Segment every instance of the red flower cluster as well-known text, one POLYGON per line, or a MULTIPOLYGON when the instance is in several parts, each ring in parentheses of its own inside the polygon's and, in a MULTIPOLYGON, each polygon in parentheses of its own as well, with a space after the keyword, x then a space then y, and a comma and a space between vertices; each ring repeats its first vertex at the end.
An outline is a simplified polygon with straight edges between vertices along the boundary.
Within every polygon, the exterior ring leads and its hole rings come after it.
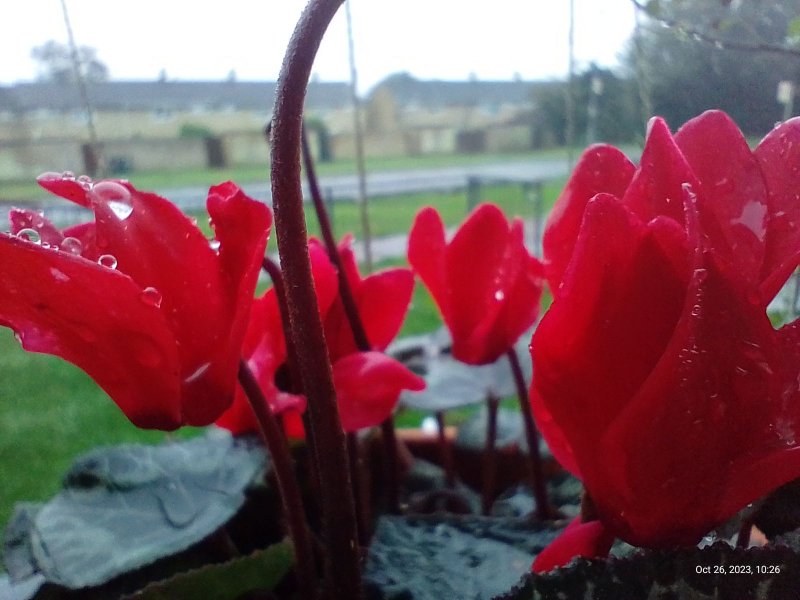
POLYGON ((157 195, 138 191, 124 181, 89 182, 61 176, 44 176, 39 183, 51 192, 94 210, 95 221, 60 231, 39 214, 19 209, 11 213, 12 234, 0 234, 0 324, 13 328, 25 349, 59 356, 83 369, 104 389, 137 427, 171 430, 183 425, 206 425, 214 421, 232 402, 240 349, 272 217, 266 205, 250 199, 233 183, 225 183, 211 188, 206 205, 217 237, 212 246, 200 230, 171 203, 157 195))
POLYGON ((500 209, 493 204, 483 204, 476 208, 455 234, 450 243, 446 243, 444 224, 434 208, 424 208, 417 216, 410 232, 408 254, 409 262, 433 296, 453 339, 452 356, 465 363, 476 365, 492 363, 512 348, 519 337, 534 324, 538 315, 544 275, 541 263, 530 255, 524 247, 522 221, 516 218, 510 225, 500 209))
MULTIPOLYGON (((798 263, 800 249, 800 119, 777 126, 752 153, 736 125, 722 112, 708 112, 684 125, 673 137, 662 119, 653 119, 638 168, 613 147, 602 145, 587 149, 552 213, 544 237, 546 272, 555 300, 534 334, 532 404, 539 425, 558 461, 583 480, 604 527, 631 544, 653 547, 691 544, 751 502, 800 474, 799 339, 797 322, 775 331, 764 310, 798 263)), ((574 548, 593 546, 586 538, 574 548)), ((594 540, 601 539, 594 530, 586 534, 594 540)))
MULTIPOLYGON (((314 282, 332 364, 334 381, 342 424, 346 431, 352 432, 379 424, 391 414, 403 389, 422 390, 425 382, 397 361, 382 353, 400 329, 411 298, 413 276, 408 269, 390 269, 361 279, 348 237, 339 245, 340 258, 368 337, 375 351, 358 352, 338 291, 337 275, 322 246, 314 239, 309 245, 314 282)), ((275 381, 276 372, 287 362, 287 352, 276 294, 273 287, 255 302, 242 353, 254 372, 275 413, 289 411, 291 415, 302 411, 305 406, 304 398, 280 390, 275 381)), ((216 423, 236 433, 258 430, 258 425, 244 395, 240 390, 232 407, 216 423)), ((289 434, 301 434, 295 422, 289 434)))

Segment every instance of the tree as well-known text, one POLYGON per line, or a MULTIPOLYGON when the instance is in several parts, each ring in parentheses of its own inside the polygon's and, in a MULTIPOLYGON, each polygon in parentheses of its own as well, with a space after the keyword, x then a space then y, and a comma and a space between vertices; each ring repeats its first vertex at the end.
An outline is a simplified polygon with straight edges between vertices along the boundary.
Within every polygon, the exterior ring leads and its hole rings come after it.
MULTIPOLYGON (((45 81, 49 81, 62 83, 75 81, 75 66, 73 57, 69 46, 56 41, 50 40, 42 45, 35 47, 31 50, 31 57, 38 63, 39 79, 45 81)), ((84 80, 93 82, 102 81, 109 79, 109 71, 107 66, 98 58, 96 49, 86 46, 80 46, 77 50, 77 62, 84 80)))
MULTIPOLYGON (((573 83, 576 106, 575 120, 576 142, 580 145, 597 141, 614 143, 631 141, 641 134, 641 124, 638 115, 638 101, 634 80, 617 76, 612 70, 600 68, 593 64, 589 68, 576 76, 573 83), (590 129, 589 116, 591 103, 597 108, 593 140, 586 139, 590 129)), ((539 128, 539 138, 537 145, 542 144, 546 138, 560 145, 566 143, 566 105, 564 100, 566 93, 566 82, 558 82, 546 87, 538 87, 534 100, 538 112, 539 128)))
POLYGON ((782 80, 797 81, 800 76, 800 49, 792 29, 799 30, 800 0, 778 0, 770 3, 748 0, 711 2, 707 0, 662 0, 645 2, 633 0, 638 9, 648 16, 649 20, 642 28, 638 42, 629 49, 627 63, 645 75, 655 113, 664 117, 675 127, 709 108, 719 108, 729 113, 746 133, 763 134, 782 118, 783 110, 776 97, 778 82, 782 80))

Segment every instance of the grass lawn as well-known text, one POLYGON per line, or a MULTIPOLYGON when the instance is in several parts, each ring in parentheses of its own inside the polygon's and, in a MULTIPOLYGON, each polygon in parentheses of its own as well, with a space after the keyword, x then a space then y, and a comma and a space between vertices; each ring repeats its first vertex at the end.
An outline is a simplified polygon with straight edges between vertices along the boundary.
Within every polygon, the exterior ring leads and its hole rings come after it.
MULTIPOLYGON (((6 523, 15 502, 26 500, 44 500, 56 492, 64 471, 76 456, 98 445, 132 441, 157 442, 164 439, 164 433, 141 431, 131 425, 111 400, 81 371, 58 358, 22 352, 9 329, 0 328, 0 475, 0 527, 6 523)), ((463 193, 406 196, 376 200, 370 204, 370 216, 375 237, 407 231, 418 209, 431 203, 440 210, 446 223, 451 225, 460 222, 466 214, 466 199, 463 193)), ((410 311, 401 335, 409 335, 433 330, 441 324, 438 313, 426 291, 419 283, 416 288, 410 311)), ((509 214, 531 215, 531 204, 518 187, 486 188, 484 198, 498 203, 509 214)), ((335 227, 339 236, 348 231, 360 232, 356 205, 343 203, 334 208, 335 227)), ((561 182, 545 187, 543 207, 548 210, 561 186, 561 182)), ((418 424, 421 414, 403 417, 404 424, 418 424)), ((403 264, 402 258, 378 265, 403 264)), ((310 233, 317 233, 316 227, 311 217, 310 233)), ((192 435, 190 429, 177 435, 192 435)), ((204 226, 206 218, 197 221, 204 226)))

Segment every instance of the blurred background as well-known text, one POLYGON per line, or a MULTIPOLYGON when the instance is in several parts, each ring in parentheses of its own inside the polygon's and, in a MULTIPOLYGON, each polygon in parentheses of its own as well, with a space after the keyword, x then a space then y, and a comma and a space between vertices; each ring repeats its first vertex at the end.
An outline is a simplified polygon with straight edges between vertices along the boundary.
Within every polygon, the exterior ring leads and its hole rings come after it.
MULTIPOLYGON (((648 116, 664 115, 673 128, 709 107, 727 110, 747 133, 756 137, 793 112, 794 81, 797 77, 800 2, 790 0, 767 3, 754 0, 573 0, 555 3, 496 0, 491 3, 409 0, 399 5, 382 1, 349 0, 348 11, 340 10, 319 53, 306 103, 311 145, 318 161, 352 169, 361 145, 371 170, 475 162, 482 155, 487 163, 549 149, 580 147, 595 142, 640 143, 648 116)), ((271 115, 276 80, 286 43, 305 3, 298 0, 255 3, 241 0, 205 4, 184 2, 71 0, 33 0, 16 6, 0 40, 0 202, 32 201, 43 196, 31 182, 40 172, 67 170, 98 177, 150 173, 153 188, 212 182, 214 170, 244 181, 264 180, 267 151, 262 132, 271 115)))

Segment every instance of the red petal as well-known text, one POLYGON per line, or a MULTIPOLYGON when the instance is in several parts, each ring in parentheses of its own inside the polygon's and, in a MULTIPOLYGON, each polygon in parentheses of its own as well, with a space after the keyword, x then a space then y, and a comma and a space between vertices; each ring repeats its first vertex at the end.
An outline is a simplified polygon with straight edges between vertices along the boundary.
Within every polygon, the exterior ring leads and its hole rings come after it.
POLYGON ((449 294, 446 287, 445 262, 446 242, 444 225, 437 211, 431 207, 426 207, 417 214, 409 234, 408 247, 408 259, 409 263, 428 289, 443 315, 449 313, 449 294))
POLYGON ((594 485, 604 486, 611 474, 604 470, 615 467, 596 452, 600 440, 652 370, 664 351, 683 308, 688 271, 676 272, 674 254, 686 253, 685 235, 681 226, 671 219, 663 218, 645 226, 613 196, 601 194, 588 204, 582 229, 559 296, 539 325, 532 341, 532 356, 534 364, 534 408, 537 415, 553 418, 542 431, 554 445, 573 471, 577 465, 594 496, 594 485), (551 434, 554 428, 562 430, 560 436, 551 434), (570 449, 564 447, 564 440, 569 440, 570 449))
POLYGON ((37 182, 40 186, 54 194, 85 207, 90 207, 92 203, 89 197, 88 190, 90 189, 88 185, 83 185, 73 178, 68 177, 66 178, 59 174, 55 173, 47 173, 37 178, 37 182))
POLYGON ((530 257, 524 247, 522 225, 518 220, 510 227, 502 211, 496 205, 484 204, 476 208, 459 229, 449 245, 445 245, 443 226, 437 212, 428 208, 418 215, 409 242, 409 260, 431 292, 451 333, 453 341, 453 356, 467 364, 487 364, 494 361, 514 344, 522 333, 533 324, 537 316, 541 289, 540 265, 530 257))
POLYGON ((697 191, 698 181, 676 143, 663 119, 655 118, 649 122, 647 139, 640 161, 640 165, 623 197, 623 202, 628 206, 645 222, 661 215, 667 216, 680 223, 684 222, 683 186, 688 183, 697 191))
POLYGON ((100 182, 95 185, 90 195, 95 213, 97 245, 101 251, 116 257, 119 270, 129 275, 143 288, 153 287, 161 297, 161 309, 167 315, 179 347, 184 400, 184 418, 189 425, 204 425, 213 422, 232 400, 239 354, 251 300, 266 241, 269 213, 265 206, 249 199, 231 183, 212 188, 208 201, 209 213, 214 221, 221 254, 215 253, 200 230, 172 204, 156 195, 139 192, 130 186, 100 182))
POLYGON ((424 389, 425 382, 397 361, 379 352, 364 352, 352 354, 338 360, 333 366, 333 374, 341 420, 345 431, 350 432, 380 424, 391 414, 398 400, 400 392, 405 389, 416 391, 424 389))
POLYGON ((709 239, 710 248, 749 281, 759 283, 765 249, 768 208, 766 188, 759 165, 738 128, 728 116, 719 111, 709 111, 687 123, 675 134, 675 140, 699 181, 701 186, 696 190, 701 224, 709 239))
POLYGON ((63 232, 64 237, 72 237, 76 239, 80 242, 80 250, 79 254, 85 258, 94 262, 98 261, 99 257, 103 254, 97 246, 96 227, 94 221, 73 226, 66 229, 63 232))
POLYGON ((532 571, 538 573, 544 573, 567 565, 573 559, 577 557, 592 558, 604 558, 608 555, 614 540, 614 535, 604 527, 600 521, 581 522, 580 517, 575 517, 559 536, 544 549, 535 559, 532 566, 532 571))
POLYGON ((111 397, 135 425, 146 428, 173 429, 182 424, 179 366, 174 337, 160 310, 142 299, 142 288, 127 276, 65 252, 51 250, 0 233, 0 321, 17 332, 27 350, 57 355, 85 370, 111 397))
POLYGON ((445 262, 448 290, 450 297, 449 312, 443 314, 453 338, 453 355, 458 359, 469 364, 479 364, 493 361, 498 347, 503 340, 493 339, 494 333, 491 329, 505 300, 505 287, 514 274, 506 273, 511 269, 519 269, 521 265, 508 264, 504 259, 508 252, 510 234, 509 225, 502 211, 496 205, 484 204, 476 208, 458 230, 447 248, 445 262))
POLYGON ((284 431, 289 439, 298 440, 306 440, 305 430, 301 414, 296 411, 286 411, 282 416, 284 431))
POLYGON ((767 237, 765 255, 761 273, 761 281, 771 279, 772 283, 765 291, 765 303, 774 297, 790 275, 797 263, 797 254, 800 249, 800 118, 795 118, 781 124, 764 138, 754 152, 759 164, 768 189, 769 212, 767 226, 767 237))
POLYGON ((337 250, 339 254, 340 263, 350 286, 355 295, 361 283, 362 279, 359 272, 356 258, 352 248, 353 239, 353 235, 348 232, 342 239, 338 245, 337 250))
POLYGON ((409 269, 397 268, 387 270, 371 275, 364 279, 358 297, 358 306, 368 337, 373 348, 381 351, 385 350, 394 339, 403 324, 411 299, 414 283, 413 273, 409 269))
POLYGON ((325 250, 316 240, 311 239, 309 242, 309 250, 312 272, 319 309, 321 315, 325 315, 338 296, 338 279, 335 267, 331 263, 325 250))
POLYGON ((598 193, 609 193, 621 199, 632 178, 635 168, 629 159, 620 151, 613 147, 605 145, 596 145, 586 150, 577 164, 573 173, 549 215, 543 237, 543 247, 547 277, 553 294, 557 295, 560 284, 573 252, 587 202, 598 193))
POLYGON ((504 262, 519 266, 515 271, 509 272, 510 278, 504 286, 502 304, 493 328, 499 342, 492 352, 487 345, 486 352, 487 359, 496 354, 498 357, 509 350, 517 341, 521 335, 532 327, 539 314, 540 303, 544 285, 544 267, 536 258, 529 255, 523 243, 522 221, 515 220, 510 242, 504 262))
MULTIPOLYGON (((394 338, 402 325, 413 291, 413 275, 409 269, 390 269, 361 278, 355 256, 352 250, 352 236, 348 234, 343 238, 338 247, 339 257, 368 340, 373 349, 384 350, 394 338)), ((337 299, 331 306, 324 318, 326 338, 331 358, 334 362, 339 358, 353 353, 358 350, 341 300, 337 299)))
POLYGON ((59 247, 64 237, 61 232, 47 219, 40 213, 35 211, 24 209, 12 208, 9 214, 9 218, 11 226, 11 233, 17 235, 22 229, 34 229, 39 235, 41 243, 59 247))
MULTIPOLYGON (((372 348, 382 351, 388 346, 400 330, 408 308, 413 290, 414 278, 410 270, 397 268, 375 273, 362 280, 354 291, 355 300, 358 308, 359 314, 372 348)), ((357 351, 350 324, 340 300, 332 305, 325 318, 325 330, 332 361, 357 351)))

